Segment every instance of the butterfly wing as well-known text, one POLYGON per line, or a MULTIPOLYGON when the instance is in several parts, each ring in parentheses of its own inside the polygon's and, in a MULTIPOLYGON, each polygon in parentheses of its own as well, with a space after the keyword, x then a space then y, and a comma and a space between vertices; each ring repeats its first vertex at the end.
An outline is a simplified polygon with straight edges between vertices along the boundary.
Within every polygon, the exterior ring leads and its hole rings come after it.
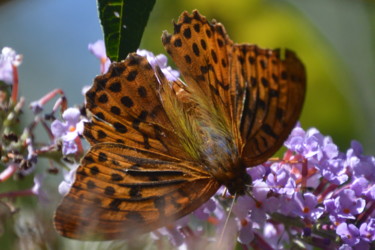
POLYGON ((123 144, 113 143, 101 143, 92 147, 83 160, 76 173, 74 184, 57 209, 55 216, 55 228, 65 237, 88 240, 105 240, 129 238, 165 226, 183 216, 190 213, 196 209, 216 192, 220 185, 198 165, 182 161, 176 158, 138 148, 130 147, 123 144))
POLYGON ((160 100, 158 90, 160 86, 154 71, 145 58, 131 53, 125 61, 113 64, 105 75, 96 78, 92 87, 86 94, 86 106, 93 115, 92 121, 85 124, 84 134, 92 146, 78 168, 72 187, 57 209, 54 220, 57 231, 67 237, 79 239, 104 240, 126 238, 161 227, 193 211, 212 196, 220 186, 204 169, 199 163, 192 161, 192 157, 183 149, 160 100))
POLYGON ((306 88, 306 75, 304 67, 302 63, 292 51, 288 50, 283 51, 279 50, 260 49, 255 45, 234 45, 234 53, 231 70, 231 82, 236 82, 240 87, 232 85, 232 93, 236 93, 236 89, 240 88, 241 95, 233 95, 232 98, 235 107, 237 119, 236 125, 241 137, 241 141, 243 142, 242 157, 247 166, 252 166, 262 163, 270 157, 280 148, 299 118, 302 108, 304 100, 306 88))
POLYGON ((86 123, 84 134, 91 145, 101 142, 113 142, 124 143, 125 139, 130 144, 152 151, 162 152, 166 154, 174 155, 182 159, 189 159, 189 155, 182 151, 179 142, 170 121, 165 112, 158 95, 159 83, 151 66, 145 58, 132 53, 124 62, 117 63, 113 63, 106 74, 97 77, 92 87, 86 94, 86 107, 93 115, 92 123, 86 123))
POLYGON ((224 27, 220 24, 210 24, 205 17, 201 15, 196 10, 191 14, 185 11, 181 15, 178 21, 174 26, 174 32, 172 36, 165 32, 162 37, 162 41, 166 50, 170 54, 183 76, 185 81, 188 85, 189 90, 193 93, 192 97, 196 99, 196 96, 208 101, 208 106, 214 106, 217 111, 225 117, 227 123, 230 123, 231 114, 230 109, 231 107, 229 89, 230 84, 229 73, 229 61, 233 44, 227 36, 224 27))
POLYGON ((224 115, 227 125, 230 129, 231 136, 237 146, 239 154, 247 167, 259 164, 265 161, 277 151, 288 135, 295 124, 300 114, 305 94, 306 82, 305 71, 303 65, 293 52, 286 50, 284 54, 279 50, 262 49, 254 45, 240 44, 234 44, 227 35, 223 26, 215 21, 211 23, 196 11, 191 14, 185 12, 181 15, 175 27, 173 35, 163 34, 163 44, 175 62, 192 92, 200 94, 211 100, 211 104, 224 115))

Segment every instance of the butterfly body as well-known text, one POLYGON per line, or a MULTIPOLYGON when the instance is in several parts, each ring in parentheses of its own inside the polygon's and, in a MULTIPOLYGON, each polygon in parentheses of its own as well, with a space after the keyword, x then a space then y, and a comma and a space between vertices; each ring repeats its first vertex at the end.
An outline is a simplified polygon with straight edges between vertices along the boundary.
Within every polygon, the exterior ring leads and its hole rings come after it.
MULTIPOLYGON (((186 151, 190 153, 192 160, 202 164, 202 168, 206 169, 211 176, 222 185, 225 185, 232 194, 244 194, 245 186, 251 182, 250 178, 245 171, 246 169, 241 159, 240 153, 229 125, 220 111, 216 109, 214 105, 205 103, 205 101, 201 102, 203 98, 196 98, 199 93, 195 93, 194 89, 190 89, 187 85, 185 92, 190 103, 187 109, 194 105, 195 112, 189 112, 182 103, 176 103, 173 105, 169 105, 176 98, 171 91, 166 90, 161 92, 161 101, 164 105, 165 110, 170 119, 175 131, 179 135, 179 139, 186 151), (166 101, 167 98, 173 99, 166 101), (180 128, 187 127, 184 129, 180 128)), ((165 85, 169 88, 168 84, 165 85)))
POLYGON ((246 168, 262 163, 277 151, 294 126, 300 114, 305 94, 305 72, 302 64, 292 51, 286 51, 262 49, 254 45, 234 44, 226 34, 224 27, 218 23, 210 23, 196 11, 191 14, 184 12, 175 26, 175 32, 171 35, 164 33, 162 39, 164 46, 182 73, 184 80, 168 81, 159 68, 153 68, 144 57, 131 53, 124 62, 113 63, 107 73, 96 78, 92 87, 86 94, 87 108, 93 115, 92 121, 85 124, 84 135, 92 146, 79 166, 71 189, 57 209, 55 217, 55 226, 58 232, 67 237, 79 239, 98 240, 129 238, 167 225, 195 210, 211 197, 224 184, 232 194, 244 194, 252 179, 246 174, 246 168))

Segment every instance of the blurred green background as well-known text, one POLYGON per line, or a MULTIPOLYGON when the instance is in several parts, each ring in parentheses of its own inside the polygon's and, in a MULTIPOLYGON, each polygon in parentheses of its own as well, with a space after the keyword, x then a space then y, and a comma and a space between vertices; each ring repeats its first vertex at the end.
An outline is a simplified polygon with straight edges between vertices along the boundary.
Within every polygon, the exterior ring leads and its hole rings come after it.
MULTIPOLYGON (((308 77, 308 85, 307 96, 301 120, 303 128, 316 127, 324 134, 330 135, 343 152, 349 147, 352 139, 358 140, 362 143, 366 154, 375 154, 375 31, 375 5, 373 1, 350 0, 240 0, 233 1, 217 0, 179 0, 158 0, 151 15, 140 47, 158 53, 165 53, 160 40, 162 30, 173 31, 172 19, 176 20, 182 11, 197 9, 209 19, 214 18, 223 23, 232 40, 239 43, 254 43, 265 48, 285 47, 294 50, 306 66, 308 77)), ((87 51, 88 44, 102 38, 101 29, 97 18, 96 1, 52 0, 9 0, 0 2, 0 47, 9 46, 24 56, 24 61, 19 69, 21 94, 30 102, 38 99, 47 92, 56 88, 61 88, 65 91, 70 106, 82 103, 81 87, 91 84, 92 80, 99 72, 99 61, 87 51)), ((10 234, 0 235, 0 246, 14 246, 10 234)), ((50 188, 52 193, 56 193, 59 178, 55 178, 50 188)), ((52 230, 50 218, 44 218, 46 230, 52 230)), ((54 205, 46 205, 43 209, 52 212, 54 205)), ((51 235, 51 243, 55 248, 59 245, 51 235)))

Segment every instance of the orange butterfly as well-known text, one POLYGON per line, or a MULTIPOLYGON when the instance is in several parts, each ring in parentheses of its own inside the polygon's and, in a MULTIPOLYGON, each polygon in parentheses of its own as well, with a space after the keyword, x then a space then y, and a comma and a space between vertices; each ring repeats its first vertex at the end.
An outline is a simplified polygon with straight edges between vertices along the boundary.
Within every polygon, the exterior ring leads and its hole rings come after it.
POLYGON ((183 12, 175 26, 173 35, 164 33, 162 39, 164 46, 182 73, 184 80, 168 81, 159 68, 155 71, 145 58, 132 53, 124 61, 112 64, 108 72, 96 78, 92 87, 86 94, 87 108, 93 115, 92 121, 85 124, 84 135, 92 147, 83 159, 76 173, 74 184, 57 209, 55 216, 55 226, 58 232, 66 237, 88 240, 124 239, 162 227, 197 209, 213 195, 221 185, 225 185, 231 194, 243 195, 252 179, 245 173, 247 168, 264 162, 278 150, 294 126, 301 112, 305 94, 306 83, 304 66, 292 51, 261 49, 255 45, 235 44, 231 41, 220 23, 210 23, 196 11, 191 14, 183 12))

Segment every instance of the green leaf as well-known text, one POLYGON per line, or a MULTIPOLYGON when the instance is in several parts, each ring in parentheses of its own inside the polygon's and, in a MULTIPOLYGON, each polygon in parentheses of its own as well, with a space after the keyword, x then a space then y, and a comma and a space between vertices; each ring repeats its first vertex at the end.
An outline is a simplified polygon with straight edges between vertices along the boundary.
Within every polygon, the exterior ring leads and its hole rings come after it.
POLYGON ((101 23, 103 29, 107 55, 111 61, 120 61, 126 58, 128 53, 136 51, 138 48, 146 25, 151 11, 154 5, 156 0, 98 0, 99 16, 101 23))

